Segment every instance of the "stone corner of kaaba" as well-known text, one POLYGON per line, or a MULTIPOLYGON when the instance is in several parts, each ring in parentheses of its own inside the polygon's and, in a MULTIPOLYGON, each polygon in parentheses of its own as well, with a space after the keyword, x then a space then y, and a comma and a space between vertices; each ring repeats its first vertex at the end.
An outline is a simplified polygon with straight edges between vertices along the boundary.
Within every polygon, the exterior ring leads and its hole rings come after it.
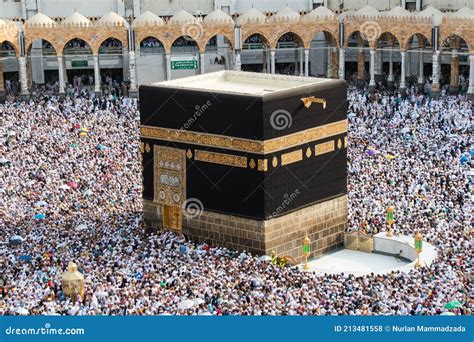
MULTIPOLYGON (((141 136, 143 164, 144 199, 151 201, 161 208, 162 218, 169 216, 170 208, 185 207, 190 200, 200 204, 202 212, 199 218, 183 218, 188 234, 199 240, 203 239, 199 232, 211 222, 220 222, 221 227, 214 227, 226 231, 236 225, 242 229, 259 230, 263 225, 277 229, 282 225, 289 229, 294 222, 299 222, 298 232, 305 228, 314 234, 329 227, 340 243, 340 232, 347 220, 347 140, 346 85, 344 81, 295 77, 265 77, 247 80, 245 74, 232 73, 229 77, 237 77, 239 82, 223 81, 215 86, 202 82, 207 89, 194 89, 192 77, 184 85, 177 82, 167 87, 167 83, 140 87, 140 95, 142 119, 141 136), (275 115, 286 116, 286 127, 277 126, 275 115), (150 109, 147 103, 152 103, 157 110, 150 119, 150 109), (320 222, 313 227, 307 222, 320 222)), ((253 249, 260 254, 265 248, 260 246, 253 249)), ((246 245, 243 240, 234 244, 246 245)), ((198 84, 203 79, 196 76, 198 84)))

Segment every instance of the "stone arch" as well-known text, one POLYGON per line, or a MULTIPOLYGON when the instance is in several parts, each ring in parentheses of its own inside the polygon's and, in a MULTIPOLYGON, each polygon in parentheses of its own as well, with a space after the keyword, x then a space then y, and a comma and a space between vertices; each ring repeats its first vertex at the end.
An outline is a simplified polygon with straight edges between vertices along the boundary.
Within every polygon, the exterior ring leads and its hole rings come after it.
POLYGON ((154 35, 150 35, 143 38, 138 42, 138 46, 140 50, 141 53, 161 53, 161 54, 165 52, 165 46, 163 42, 158 38, 154 35), (151 38, 159 44, 155 46, 148 46, 148 47, 143 45, 145 40, 149 39, 150 38, 151 38), (151 51, 147 52, 148 48, 151 51))
POLYGON ((366 48, 370 47, 370 45, 369 40, 366 39, 359 30, 355 30, 346 35, 345 40, 344 47, 347 48, 349 47, 349 44, 351 40, 356 39, 358 44, 357 48, 362 48, 366 47, 366 48))
POLYGON ((424 41, 424 47, 427 47, 427 45, 431 46, 431 40, 422 33, 417 32, 412 34, 405 40, 405 44, 403 44, 402 49, 405 50, 409 50, 412 46, 413 42, 413 38, 415 38, 416 37, 419 42, 420 40, 424 41))
POLYGON ((311 63, 311 70, 314 75, 324 77, 332 78, 337 76, 339 66, 338 59, 338 55, 337 42, 335 36, 330 32, 323 29, 313 33, 309 47, 311 56, 311 60, 315 58, 318 60, 318 63, 311 63))
POLYGON ((381 33, 377 39, 375 47, 380 48, 384 47, 384 43, 386 43, 386 46, 392 47, 396 47, 401 48, 401 42, 396 35, 388 31, 384 31, 386 32, 381 33))
POLYGON ((457 33, 452 33, 454 34, 448 34, 444 36, 440 37, 440 48, 443 50, 449 50, 455 48, 470 51, 471 49, 466 38, 461 35, 457 33))
POLYGON ((300 47, 304 47, 304 41, 302 37, 297 33, 293 31, 289 30, 289 31, 283 33, 277 37, 276 38, 273 43, 272 41, 271 44, 272 44, 271 47, 272 49, 276 49, 278 47, 278 43, 280 43, 282 39, 283 38, 288 35, 292 35, 295 43, 300 47))
POLYGON ((333 46, 338 46, 338 33, 326 27, 316 27, 315 29, 311 29, 311 30, 306 36, 305 44, 305 48, 310 48, 313 41, 316 37, 316 36, 321 34, 322 32, 324 35, 326 40, 331 42, 332 47, 333 46))
POLYGON ((210 34, 205 36, 202 40, 201 47, 202 45, 204 50, 200 52, 205 52, 207 46, 210 40, 218 36, 223 36, 225 40, 229 45, 231 49, 232 49, 234 45, 232 40, 227 33, 219 32, 214 32, 210 34))
POLYGON ((177 37, 171 42, 170 51, 172 53, 179 52, 175 49, 180 46, 186 46, 193 47, 196 49, 189 49, 194 51, 182 51, 184 52, 197 53, 201 50, 199 44, 196 40, 189 36, 183 35, 177 37), (185 44, 183 45, 175 45, 177 44, 185 44))
POLYGON ((12 42, 8 40, 4 40, 0 42, 1 49, 3 52, 3 45, 5 44, 12 47, 16 57, 19 57, 20 54, 18 46, 17 46, 12 42))
POLYGON ((102 41, 99 45, 98 49, 97 50, 97 54, 104 54, 101 50, 106 42, 111 42, 115 41, 119 43, 120 43, 120 53, 123 53, 124 44, 123 43, 121 40, 113 36, 112 36, 102 40, 102 41))
POLYGON ((85 44, 88 48, 88 54, 93 54, 93 52, 94 52, 90 43, 91 42, 88 42, 86 37, 76 36, 74 36, 66 41, 62 47, 62 48, 60 51, 62 55, 65 55, 66 49, 69 49, 68 45, 69 45, 74 41, 81 41, 85 43, 85 44))
POLYGON ((250 42, 247 41, 253 37, 260 37, 261 41, 261 43, 267 47, 269 47, 271 46, 269 40, 263 32, 259 31, 253 31, 253 32, 248 34, 242 39, 243 45, 250 42))
POLYGON ((332 32, 325 30, 320 30, 315 32, 314 32, 312 36, 311 37, 311 41, 309 45, 310 48, 311 46, 313 41, 318 35, 323 34, 325 39, 325 42, 329 45, 334 47, 337 46, 337 42, 336 38, 332 32))
POLYGON ((54 43, 44 38, 38 37, 33 39, 32 39, 26 47, 26 53, 28 56, 31 52, 32 46, 35 41, 40 40, 42 41, 42 47, 44 50, 45 46, 45 43, 49 44, 54 51, 55 55, 58 55, 58 51, 54 43))

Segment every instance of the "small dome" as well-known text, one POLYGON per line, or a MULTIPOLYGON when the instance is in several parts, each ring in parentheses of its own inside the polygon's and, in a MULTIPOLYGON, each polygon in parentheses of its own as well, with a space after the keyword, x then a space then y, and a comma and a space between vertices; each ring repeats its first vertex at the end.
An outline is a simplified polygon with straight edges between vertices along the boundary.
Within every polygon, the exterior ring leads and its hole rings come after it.
POLYGON ((443 13, 437 9, 431 6, 428 6, 422 11, 415 15, 421 17, 431 17, 433 21, 433 25, 438 26, 441 24, 443 17, 443 13))
POLYGON ((55 25, 55 21, 53 20, 49 17, 41 13, 37 13, 31 17, 26 21, 26 24, 39 25, 44 25, 42 24, 51 25, 55 25))
POLYGON ((334 18, 336 14, 326 7, 322 6, 319 6, 303 17, 305 21, 309 21, 322 19, 327 18, 334 18))
POLYGON ((255 8, 251 8, 236 19, 236 23, 241 24, 245 24, 251 22, 256 22, 258 21, 263 22, 265 21, 267 17, 262 13, 256 9, 255 8))
POLYGON ((271 15, 270 21, 282 21, 284 20, 295 21, 300 19, 300 14, 289 7, 285 7, 272 16, 271 15))
POLYGON ((445 14, 446 15, 452 18, 473 18, 474 16, 474 10, 471 9, 467 7, 464 7, 453 13, 445 14))
POLYGON ((149 11, 146 11, 133 21, 132 26, 133 27, 148 25, 153 25, 160 26, 165 25, 165 21, 162 18, 155 14, 149 11))
POLYGON ((111 11, 99 19, 97 22, 98 25, 113 25, 122 24, 126 27, 128 27, 129 26, 127 22, 123 17, 116 13, 111 11))
POLYGON ((363 7, 355 12, 356 15, 369 16, 378 16, 380 13, 377 9, 371 6, 367 5, 363 7))
POLYGON ((399 6, 397 6, 392 9, 391 10, 384 13, 383 14, 387 16, 396 17, 403 17, 410 16, 411 14, 409 11, 399 6))
POLYGON ((206 23, 233 23, 233 21, 231 17, 227 14, 222 11, 218 9, 208 14, 203 20, 206 23))
POLYGON ((196 17, 195 17, 188 12, 183 10, 181 10, 172 17, 169 21, 170 24, 177 24, 185 22, 197 22, 197 21, 196 17))
POLYGON ((338 15, 338 18, 339 22, 343 22, 347 16, 351 16, 355 15, 355 11, 354 10, 351 10, 343 12, 342 13, 338 15))
POLYGON ((78 25, 76 24, 83 25, 90 25, 91 21, 79 13, 77 12, 75 12, 69 16, 62 21, 63 24, 69 24, 78 25))

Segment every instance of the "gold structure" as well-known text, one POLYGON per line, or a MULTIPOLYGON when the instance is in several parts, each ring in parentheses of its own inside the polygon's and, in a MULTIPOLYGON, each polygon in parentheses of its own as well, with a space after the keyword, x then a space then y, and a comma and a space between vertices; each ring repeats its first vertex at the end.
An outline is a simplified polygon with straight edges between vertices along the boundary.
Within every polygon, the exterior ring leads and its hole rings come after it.
POLYGON ((422 251, 422 243, 423 239, 422 235, 418 232, 417 232, 414 239, 415 241, 415 248, 417 255, 417 261, 415 265, 415 268, 420 268, 422 265, 420 259, 420 255, 422 251))
POLYGON ((219 153, 200 150, 195 150, 195 155, 194 159, 197 161, 201 161, 218 164, 231 166, 243 168, 247 168, 247 157, 231 155, 229 154, 219 153))
POLYGON ((300 149, 295 151, 287 153, 281 155, 281 164, 282 166, 290 164, 303 160, 303 151, 300 149))
POLYGON ((75 263, 71 262, 70 261, 67 272, 63 273, 62 278, 62 290, 66 295, 70 297, 75 301, 79 295, 83 298, 85 289, 84 288, 84 276, 79 272, 75 263))
POLYGON ((258 171, 268 171, 268 160, 266 159, 258 159, 258 165, 257 167, 258 171))
POLYGON ((323 109, 326 109, 327 102, 326 99, 319 98, 315 98, 315 96, 311 96, 309 97, 301 98, 301 100, 306 108, 309 108, 312 104, 313 103, 319 103, 323 105, 323 109))
POLYGON ((372 253, 374 248, 374 242, 372 236, 361 231, 355 231, 350 233, 346 233, 344 236, 344 244, 346 249, 354 250, 363 252, 368 253, 372 253))
POLYGON ((335 142, 332 140, 319 144, 315 145, 315 155, 317 156, 332 152, 335 150, 335 142))
POLYGON ((311 241, 308 236, 306 231, 303 241, 303 256, 305 260, 304 269, 304 270, 308 270, 309 269, 308 262, 308 258, 310 255, 310 247, 311 241))
POLYGON ((201 133, 196 132, 147 126, 141 126, 141 137, 146 138, 187 143, 191 143, 197 145, 258 154, 265 154, 272 153, 298 146, 307 143, 345 133, 347 132, 347 120, 343 120, 335 122, 287 135, 281 137, 263 141, 232 137, 222 135, 201 133))
POLYGON ((387 211, 387 224, 388 226, 387 237, 391 237, 393 236, 392 229, 392 225, 393 225, 395 221, 394 222, 393 216, 395 211, 395 207, 393 206, 389 206, 386 211, 387 211))
POLYGON ((154 146, 154 168, 155 172, 154 179, 154 202, 161 205, 170 206, 180 206, 186 201, 186 177, 185 173, 186 167, 186 160, 185 151, 179 149, 161 146, 154 146))
POLYGON ((162 205, 162 221, 164 229, 177 230, 181 235, 182 231, 183 211, 181 206, 176 206, 162 205))

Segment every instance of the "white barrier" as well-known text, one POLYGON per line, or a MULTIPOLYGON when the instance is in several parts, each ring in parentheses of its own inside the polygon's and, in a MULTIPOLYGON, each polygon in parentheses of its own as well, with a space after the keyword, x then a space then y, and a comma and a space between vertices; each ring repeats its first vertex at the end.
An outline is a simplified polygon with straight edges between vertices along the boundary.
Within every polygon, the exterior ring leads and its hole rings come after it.
MULTIPOLYGON (((374 235, 374 253, 380 253, 403 258, 412 262, 402 267, 392 270, 394 271, 398 270, 406 272, 414 268, 417 259, 417 255, 414 244, 414 237, 402 235, 390 237, 386 237, 386 232, 382 232, 374 235)), ((423 240, 423 250, 420 256, 421 265, 429 265, 434 261, 437 256, 436 248, 431 244, 423 240)))

